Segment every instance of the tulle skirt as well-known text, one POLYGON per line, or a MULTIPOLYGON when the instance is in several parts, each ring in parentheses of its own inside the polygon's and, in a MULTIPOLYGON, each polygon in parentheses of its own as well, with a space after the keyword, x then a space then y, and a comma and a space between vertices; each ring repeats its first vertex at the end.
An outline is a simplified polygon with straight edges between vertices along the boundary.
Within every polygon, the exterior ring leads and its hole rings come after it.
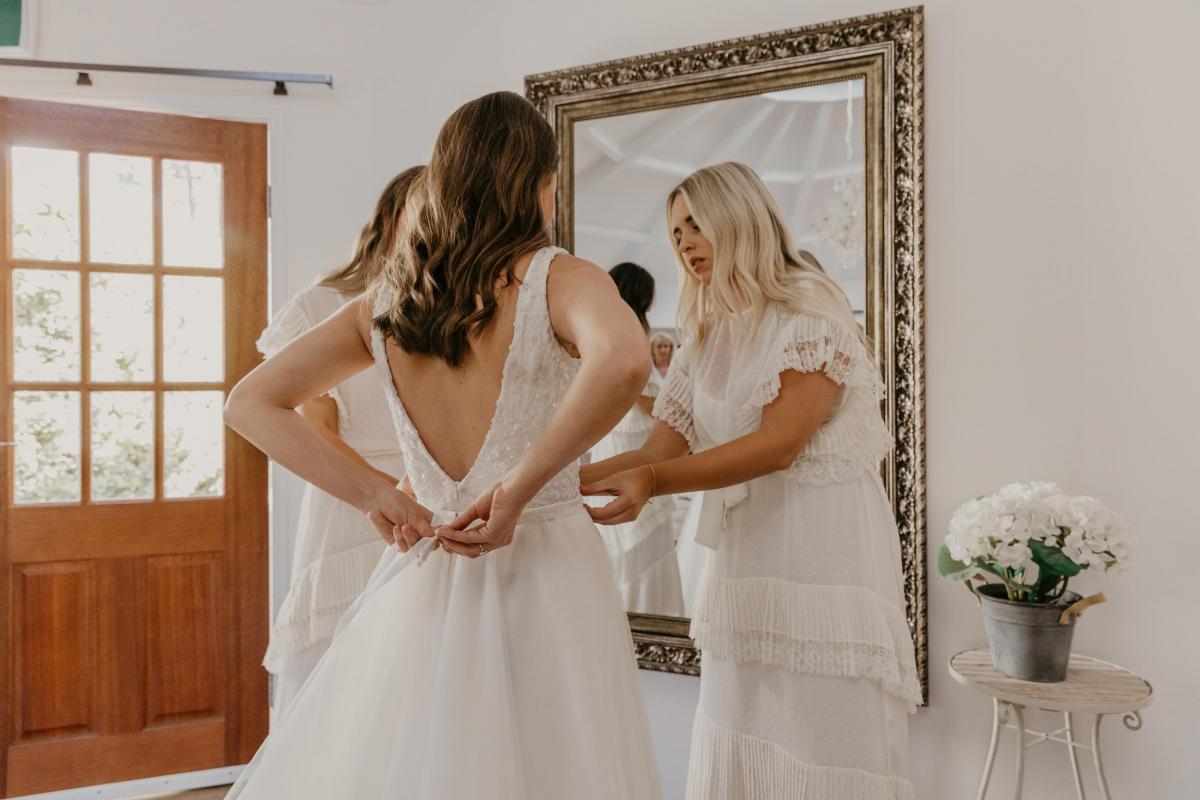
POLYGON ((243 800, 326 800, 330 798, 431 800, 656 799, 661 793, 627 624, 599 535, 578 500, 525 513, 512 545, 472 560, 436 551, 418 566, 389 549, 375 574, 387 577, 379 586, 374 577, 353 615, 228 797, 243 800))

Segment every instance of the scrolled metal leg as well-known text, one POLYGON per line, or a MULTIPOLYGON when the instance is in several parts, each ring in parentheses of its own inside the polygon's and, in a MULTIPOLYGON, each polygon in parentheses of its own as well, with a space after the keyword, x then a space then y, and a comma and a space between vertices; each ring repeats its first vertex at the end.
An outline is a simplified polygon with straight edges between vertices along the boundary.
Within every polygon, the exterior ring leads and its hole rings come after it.
POLYGON ((993 698, 994 709, 993 726, 991 740, 976 800, 985 800, 988 787, 997 752, 1000 733, 1003 723, 1002 717, 1006 717, 1006 713, 1002 715, 1000 700, 993 698))
POLYGON ((1100 733, 1101 723, 1104 715, 1100 714, 1096 714, 1093 726, 1092 737, 1092 753, 1096 772, 1102 796, 1106 800, 1111 800, 1111 795, 1104 771, 1101 748, 1100 747, 1100 733))
POLYGON ((1023 793, 1023 786, 1025 751, 1025 734, 1024 707, 1017 705, 1011 706, 1015 714, 1017 730, 1016 775, 1015 791, 1014 796, 1015 800, 1021 800, 1023 793))
POLYGON ((1072 712, 1064 712, 1065 722, 1065 733, 1070 761, 1076 786, 1078 800, 1086 800, 1075 744, 1074 736, 1072 712))

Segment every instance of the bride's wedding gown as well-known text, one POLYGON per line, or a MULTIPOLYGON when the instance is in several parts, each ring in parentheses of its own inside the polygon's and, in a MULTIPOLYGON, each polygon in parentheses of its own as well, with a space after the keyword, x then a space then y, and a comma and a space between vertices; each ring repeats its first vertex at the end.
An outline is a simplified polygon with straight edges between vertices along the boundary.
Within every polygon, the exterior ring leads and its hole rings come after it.
MULTIPOLYGON (((625 614, 615 588, 605 550, 579 496, 576 463, 549 481, 525 509, 511 545, 473 560, 435 551, 422 561, 388 548, 363 596, 342 623, 331 648, 228 796, 241 800, 309 800, 397 798, 408 800, 597 800, 659 798, 660 790, 625 614)), ((389 401, 417 500, 435 511, 435 523, 449 521, 518 463, 553 415, 577 367, 556 342, 547 307, 546 280, 555 247, 537 252, 519 289, 513 336, 491 425, 475 463, 461 482, 450 479, 431 456, 396 394, 380 332, 373 332, 373 355, 389 401)))

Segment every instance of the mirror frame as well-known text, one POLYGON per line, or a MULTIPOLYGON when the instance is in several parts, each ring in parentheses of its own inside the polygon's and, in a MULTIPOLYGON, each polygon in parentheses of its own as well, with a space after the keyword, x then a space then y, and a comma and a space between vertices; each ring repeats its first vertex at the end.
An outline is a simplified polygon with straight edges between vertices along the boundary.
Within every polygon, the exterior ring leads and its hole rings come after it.
MULTIPOLYGON (((918 672, 926 699, 928 695, 924 360, 923 9, 915 7, 527 76, 525 94, 551 122, 559 142, 560 168, 555 227, 556 243, 570 251, 574 245, 574 124, 583 121, 859 78, 864 79, 867 295, 866 322, 887 391, 881 407, 897 446, 880 468, 899 525, 907 619, 914 641, 918 672)), ((689 636, 687 619, 629 613, 639 667, 683 674, 700 674, 700 655, 689 636)))

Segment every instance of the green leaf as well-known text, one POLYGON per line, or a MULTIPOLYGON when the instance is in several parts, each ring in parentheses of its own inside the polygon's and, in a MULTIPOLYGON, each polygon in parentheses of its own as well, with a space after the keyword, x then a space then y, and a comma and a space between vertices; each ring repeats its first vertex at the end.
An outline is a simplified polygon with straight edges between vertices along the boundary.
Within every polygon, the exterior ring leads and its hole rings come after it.
POLYGON ((941 575, 956 581, 966 581, 973 577, 981 571, 975 564, 966 564, 957 561, 951 556, 948 546, 942 545, 938 552, 938 568, 941 575))
POLYGON ((1058 549, 1045 545, 1041 540, 1031 539, 1027 542, 1033 556, 1033 560, 1037 563, 1042 573, 1057 576, 1073 577, 1081 572, 1081 567, 1058 549))

